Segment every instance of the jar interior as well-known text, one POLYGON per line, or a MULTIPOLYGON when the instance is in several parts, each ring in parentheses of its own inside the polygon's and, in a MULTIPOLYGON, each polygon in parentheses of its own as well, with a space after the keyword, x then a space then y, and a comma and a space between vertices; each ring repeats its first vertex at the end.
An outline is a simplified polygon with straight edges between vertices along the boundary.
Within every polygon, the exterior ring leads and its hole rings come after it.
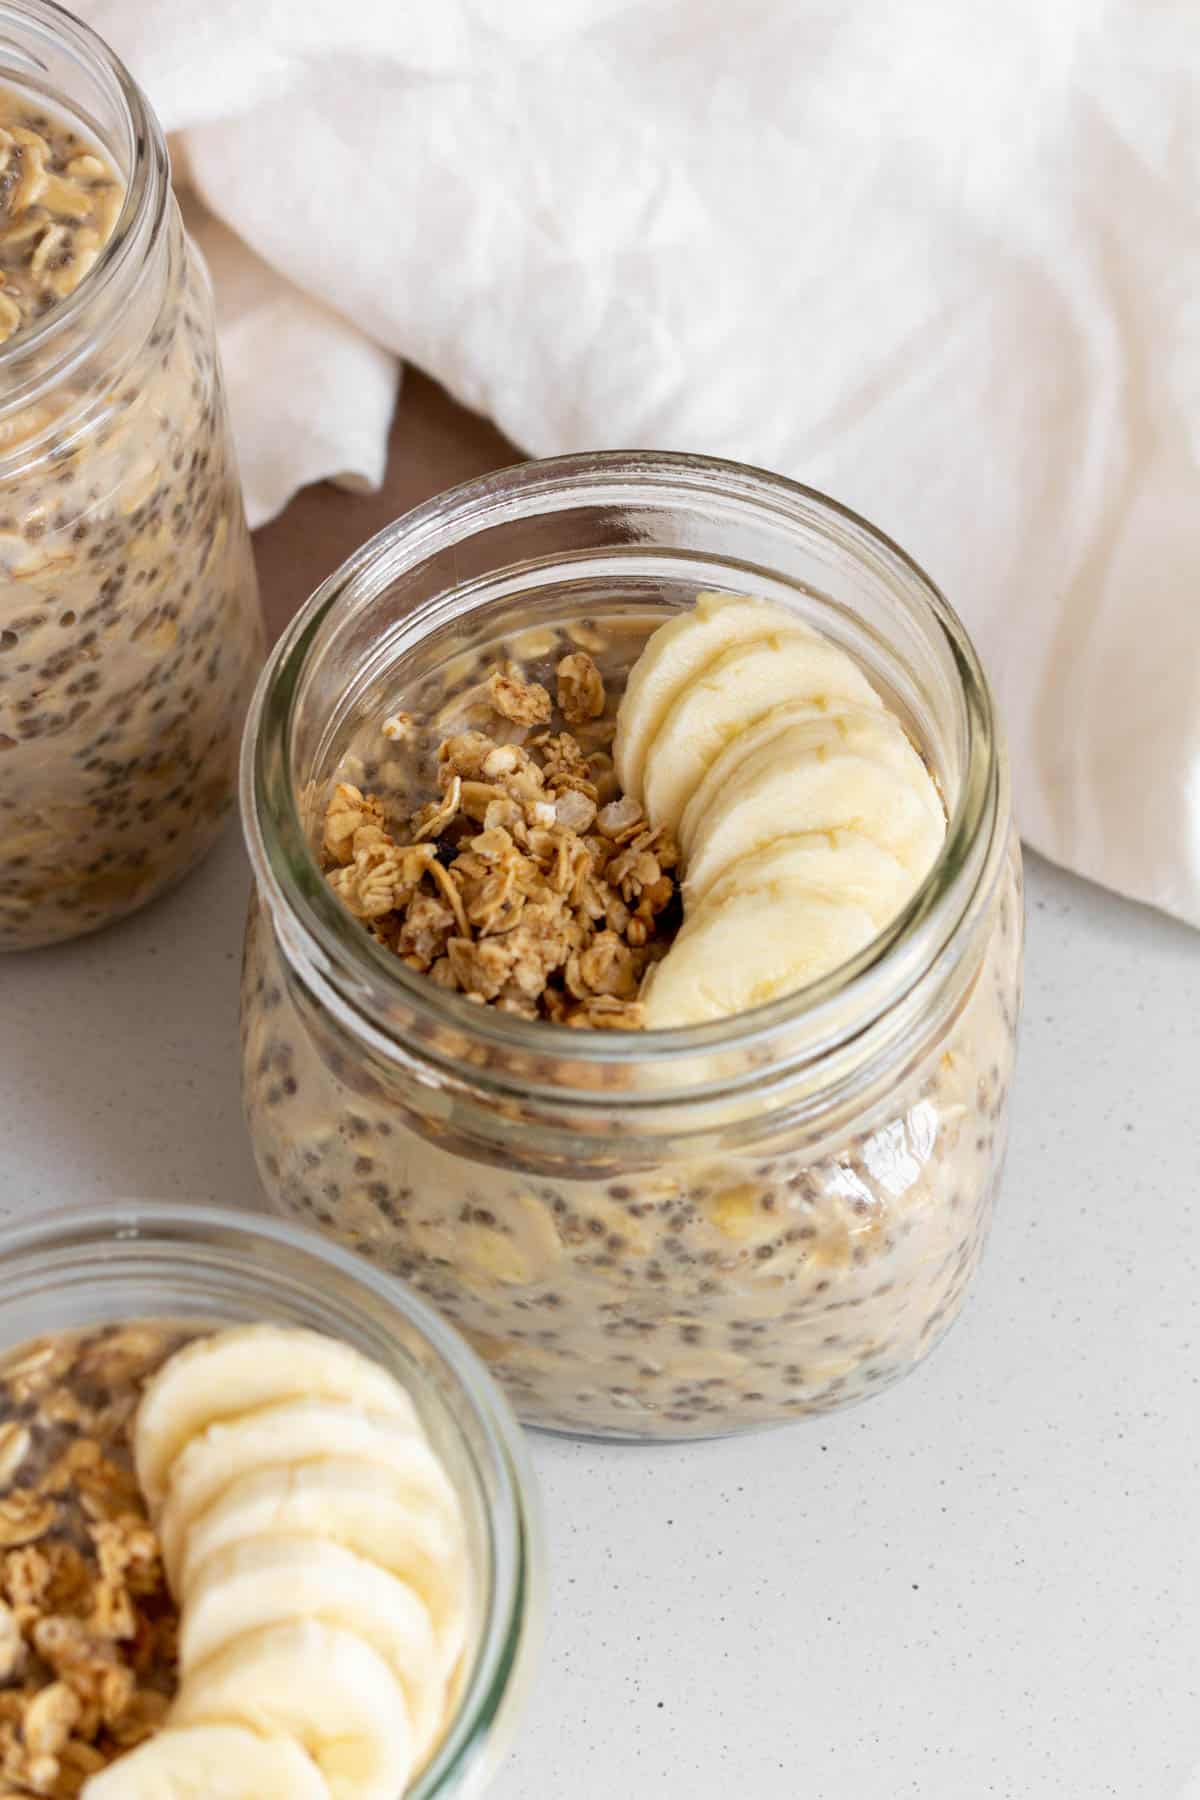
MULTIPOLYGON (((462 546, 396 575, 316 635, 297 697, 291 742, 293 791, 303 798, 305 835, 315 844, 330 784, 352 763, 368 779, 386 747, 379 736, 383 719, 403 711, 425 726, 444 714, 453 730, 453 703, 482 670, 514 654, 528 675, 553 687, 553 663, 536 653, 522 658, 522 646, 545 634, 584 623, 609 640, 621 682, 650 632, 668 616, 690 607, 702 590, 749 594, 783 605, 856 658, 925 756, 952 813, 962 788, 969 739, 960 676, 949 639, 918 622, 897 595, 893 570, 837 555, 837 545, 813 535, 785 571, 728 552, 657 542, 622 545, 604 541, 624 529, 608 509, 571 513, 572 528, 599 540, 538 557, 519 554, 539 543, 544 520, 531 519, 468 541, 468 571, 463 570, 462 546)), ((637 529, 664 538, 686 536, 680 519, 665 508, 637 529)))
POLYGON ((33 109, 51 113, 101 150, 126 185, 123 205, 97 260, 76 287, 0 347, 0 474, 23 470, 52 427, 80 429, 87 418, 84 403, 91 387, 116 380, 121 368, 149 331, 164 264, 160 240, 169 192, 166 148, 156 121, 120 61, 90 28, 47 0, 0 0, 0 82, 27 97, 33 109), (44 419, 27 408, 52 399, 44 419))
POLYGON ((97 139, 127 181, 132 171, 136 152, 135 132, 128 105, 111 68, 67 14, 0 3, 0 81, 34 104, 41 103, 85 137, 97 139))

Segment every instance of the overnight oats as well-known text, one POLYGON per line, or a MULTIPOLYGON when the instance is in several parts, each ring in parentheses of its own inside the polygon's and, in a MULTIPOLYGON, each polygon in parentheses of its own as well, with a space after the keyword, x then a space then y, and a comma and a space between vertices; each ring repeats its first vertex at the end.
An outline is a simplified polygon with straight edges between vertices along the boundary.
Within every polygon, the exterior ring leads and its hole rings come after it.
POLYGON ((913 564, 862 522, 786 481, 699 459, 607 456, 533 465, 457 491, 391 527, 317 594, 278 651, 246 743, 244 807, 258 883, 245 956, 243 1020, 246 1109, 263 1182, 274 1206, 327 1232, 421 1289, 485 1356, 528 1422, 604 1436, 688 1437, 766 1425, 869 1397, 917 1365, 957 1316, 983 1250, 1001 1161, 1020 992, 1022 908, 1004 759, 985 681, 960 624, 913 564))
MULTIPOLYGON (((277 1315, 227 1323, 194 1317, 99 1322, 0 1347, 0 1792, 104 1800, 200 1794, 259 1800, 268 1794, 374 1800, 460 1791, 505 1688, 491 1663, 513 1659, 526 1633, 521 1593, 502 1596, 502 1643, 493 1646, 496 1588, 522 1582, 520 1466, 508 1467, 503 1446, 516 1427, 495 1413, 489 1385, 469 1353, 454 1346, 455 1372, 410 1307, 365 1291, 365 1323, 412 1333, 398 1367, 338 1335, 277 1315), (474 1717, 483 1680, 487 1718, 474 1717)), ((0 1240, 0 1265, 17 1275, 62 1264, 86 1242, 93 1263, 131 1258, 117 1285, 136 1283, 137 1249, 115 1250, 114 1229, 140 1246, 145 1271, 203 1307, 216 1269, 253 1306, 254 1262, 277 1264, 284 1285, 316 1275, 343 1303, 358 1304, 352 1267, 325 1265, 292 1234, 276 1242, 230 1216, 150 1210, 138 1219, 106 1214, 0 1240)), ((301 1305, 325 1304, 319 1285, 301 1305)))
POLYGON ((31 0, 2 0, 0 60, 0 833, 0 949, 19 949, 73 937, 137 908, 180 877, 211 844, 231 806, 239 731, 263 651, 255 577, 217 359, 210 291, 172 199, 163 138, 143 98, 97 39, 66 15, 31 0), (24 49, 46 69, 44 91, 5 59, 24 49))

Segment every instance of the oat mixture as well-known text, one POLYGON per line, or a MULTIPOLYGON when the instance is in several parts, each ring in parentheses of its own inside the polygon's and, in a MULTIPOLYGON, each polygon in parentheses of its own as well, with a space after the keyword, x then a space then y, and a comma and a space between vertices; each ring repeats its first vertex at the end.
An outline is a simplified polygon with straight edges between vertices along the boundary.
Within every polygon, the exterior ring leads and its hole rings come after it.
MULTIPOLYGON (((783 1421, 869 1396, 908 1371, 930 1351, 958 1315, 981 1254, 1005 1143, 1007 1099, 1017 1027, 1021 934, 1020 862, 1015 843, 992 903, 967 999, 921 1059, 897 1070, 890 1087, 866 1111, 797 1125, 780 1102, 729 1132, 654 1138, 624 1122, 614 1098, 611 1131, 556 1140, 514 1108, 502 1115, 419 1086, 385 1066, 317 1007, 287 967, 263 912, 253 910, 243 971, 244 1096, 260 1173, 273 1205, 304 1223, 315 1225, 421 1289, 485 1355, 526 1421, 607 1436, 691 1437, 783 1421)), ((531 1005, 504 962, 480 980, 479 954, 490 939, 470 917, 465 931, 437 910, 435 928, 419 942, 410 915, 441 907, 455 915, 443 877, 424 869, 408 898, 415 816, 452 865, 462 856, 457 838, 508 833, 500 864, 550 863, 517 842, 517 812, 551 784, 544 745, 575 737, 596 788, 597 821, 583 827, 583 844, 599 837, 603 809, 619 802, 604 735, 644 638, 661 614, 633 629, 614 614, 524 632, 458 658, 399 697, 403 715, 381 733, 378 715, 342 760, 334 778, 376 798, 376 807, 329 788, 330 809, 313 818, 335 888, 354 890, 356 909, 366 917, 371 868, 386 869, 374 925, 382 939, 485 1002, 531 1005), (583 648, 600 673, 605 713, 594 721, 544 717, 563 659, 583 648), (469 814, 477 781, 496 746, 516 743, 525 754, 480 783, 481 817, 469 814), (444 746, 474 730, 489 740, 476 773, 444 746), (519 804, 503 783, 532 784, 519 804), (460 782, 453 813, 434 823, 460 782), (496 709, 511 694, 518 717, 496 709)), ((568 1017, 594 999, 571 992, 570 954, 548 981, 568 1017)), ((462 885, 474 894, 498 871, 468 859, 462 885)), ((588 915, 599 936, 609 931, 631 948, 620 919, 588 915)), ((673 906, 656 913, 651 945, 667 939, 673 906)))
POLYGON ((42 1795, 64 1800, 79 1793, 87 1777, 151 1734, 165 1713, 175 1685, 176 1612, 167 1590, 156 1538, 132 1469, 128 1432, 144 1381, 192 1334, 166 1326, 138 1324, 46 1338, 24 1346, 0 1359, 0 1800, 42 1795))
MULTIPOLYGON (((477 729, 449 736, 436 752, 439 795, 415 812, 398 838, 391 835, 381 800, 347 783, 337 784, 324 822, 323 849, 331 887, 380 942, 441 986, 514 1013, 577 1027, 640 1028, 639 986, 650 961, 662 954, 678 921, 677 848, 668 834, 650 829, 639 806, 622 796, 601 804, 601 783, 611 783, 612 716, 607 714, 604 679, 589 653, 575 650, 558 661, 556 689, 561 729, 555 729, 550 693, 510 663, 491 672, 484 691, 497 718, 530 730, 525 743, 499 742, 477 729), (599 722, 585 748, 572 730, 599 722)), ((412 723, 395 717, 386 725, 390 738, 401 739, 412 723)))
MULTIPOLYGON (((182 875, 211 844, 232 804, 240 728, 263 650, 254 570, 216 359, 211 296, 171 203, 161 305, 142 347, 117 379, 103 352, 17 409, 5 403, 0 345, 0 951, 67 939, 135 909, 182 875)), ((14 339, 85 276, 119 208, 123 188, 106 155, 37 103, 0 87, 0 338, 14 339)))
POLYGON ((94 264, 112 232, 124 200, 124 187, 106 159, 67 125, 10 90, 0 87, 0 344, 37 319, 74 290, 94 264))

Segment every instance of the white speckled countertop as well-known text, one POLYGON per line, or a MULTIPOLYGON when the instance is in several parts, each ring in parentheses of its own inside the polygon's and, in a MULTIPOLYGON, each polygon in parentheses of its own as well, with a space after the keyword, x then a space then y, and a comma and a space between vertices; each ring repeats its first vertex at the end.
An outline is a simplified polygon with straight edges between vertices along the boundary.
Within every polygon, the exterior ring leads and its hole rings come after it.
MULTIPOLYGON (((1030 872, 1026 1019, 1002 1207, 974 1300, 945 1347, 909 1382, 859 1411, 749 1440, 644 1450, 537 1439, 553 1567, 551 1632, 540 1679, 516 1749, 491 1800, 800 1800, 1186 1800, 1200 1759, 1200 936, 1035 862, 1030 872)), ((247 873, 232 832, 202 873, 139 920, 66 949, 3 959, 0 1049, 0 1213, 36 1212, 64 1197, 162 1196, 253 1203, 256 1186, 236 1095, 236 990, 247 873)))

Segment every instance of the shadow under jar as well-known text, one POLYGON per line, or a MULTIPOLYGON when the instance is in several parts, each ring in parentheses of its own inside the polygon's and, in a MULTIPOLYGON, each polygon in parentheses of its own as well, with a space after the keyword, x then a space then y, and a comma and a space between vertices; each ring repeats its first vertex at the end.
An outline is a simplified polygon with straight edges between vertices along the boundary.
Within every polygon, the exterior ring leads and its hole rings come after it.
POLYGON ((256 876, 244 965, 244 1103, 263 1182, 275 1207, 322 1229, 420 1287, 487 1358, 526 1422, 566 1431, 627 1438, 682 1438, 743 1430, 841 1407, 880 1391, 927 1355, 958 1314, 982 1253, 1002 1158, 1020 991, 1023 904, 1005 758, 988 688, 962 624, 916 565, 859 517, 784 479, 717 461, 629 452, 524 465, 438 498, 382 532, 316 593, 276 648, 248 725, 243 767, 243 816, 256 876), (755 594, 789 607, 855 657, 921 746, 948 802, 945 850, 904 913, 853 961, 804 991, 716 1024, 659 1032, 576 1031, 474 1005, 410 969, 366 934, 324 882, 315 852, 331 784, 348 777, 388 797, 404 787, 379 723, 399 710, 430 720, 508 650, 544 680, 569 633, 588 642, 615 687, 649 630, 704 589, 755 594))
POLYGON ((255 576, 220 376, 210 289, 171 194, 165 145, 157 121, 127 72, 88 28, 43 0, 0 0, 0 254, 8 270, 4 291, 30 303, 29 315, 15 329, 11 302, 0 352, 0 949, 20 949, 67 939, 133 911, 175 881, 209 848, 232 804, 240 729, 264 648, 255 576), (120 209, 100 248, 86 208, 106 175, 116 177, 120 209))

